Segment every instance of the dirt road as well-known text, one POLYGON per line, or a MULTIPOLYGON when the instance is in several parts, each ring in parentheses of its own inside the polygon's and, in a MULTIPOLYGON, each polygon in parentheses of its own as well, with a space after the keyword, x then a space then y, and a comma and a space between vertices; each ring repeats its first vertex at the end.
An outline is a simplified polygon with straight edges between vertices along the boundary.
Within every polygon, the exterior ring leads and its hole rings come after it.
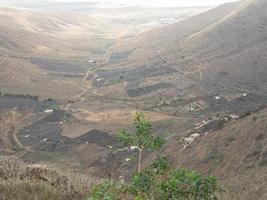
POLYGON ((74 103, 76 103, 84 101, 86 99, 83 96, 88 93, 88 91, 92 88, 90 87, 92 86, 87 84, 87 80, 88 80, 90 76, 94 74, 96 70, 97 70, 103 66, 108 63, 109 58, 112 53, 112 49, 110 48, 106 50, 106 52, 105 57, 103 62, 93 67, 90 66, 87 71, 83 79, 82 78, 82 83, 80 87, 82 91, 80 94, 76 95, 73 97, 74 101, 66 105, 64 108, 65 111, 69 111, 70 106, 74 103))

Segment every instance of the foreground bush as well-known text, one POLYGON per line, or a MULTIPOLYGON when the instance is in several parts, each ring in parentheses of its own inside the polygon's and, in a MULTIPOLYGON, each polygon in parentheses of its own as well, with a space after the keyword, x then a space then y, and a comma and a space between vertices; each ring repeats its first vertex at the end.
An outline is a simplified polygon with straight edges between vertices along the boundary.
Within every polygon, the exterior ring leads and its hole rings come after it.
POLYGON ((89 198, 89 200, 118 200, 125 199, 129 198, 128 193, 128 186, 117 181, 107 180, 105 180, 100 183, 94 186, 92 190, 92 198, 89 198))
POLYGON ((124 200, 128 199, 139 200, 217 200, 221 192, 221 188, 219 186, 217 178, 212 176, 204 176, 197 172, 184 169, 175 170, 171 170, 168 163, 167 159, 164 157, 159 157, 151 166, 133 176, 130 184, 124 184, 112 181, 106 181, 99 184, 95 186, 90 200, 124 200))

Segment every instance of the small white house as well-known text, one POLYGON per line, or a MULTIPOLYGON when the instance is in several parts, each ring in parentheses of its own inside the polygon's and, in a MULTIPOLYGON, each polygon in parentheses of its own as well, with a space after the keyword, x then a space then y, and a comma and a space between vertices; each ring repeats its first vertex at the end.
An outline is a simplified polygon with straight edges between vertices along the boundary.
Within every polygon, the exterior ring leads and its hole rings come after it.
POLYGON ((105 79, 103 78, 97 78, 96 81, 99 82, 105 79))
POLYGON ((195 139, 191 137, 187 137, 189 138, 184 138, 184 142, 185 141, 189 143, 193 143, 195 139))
POLYGON ((233 114, 232 113, 229 117, 233 119, 239 119, 239 115, 233 114))
POLYGON ((201 135, 197 133, 192 134, 190 137, 195 138, 202 136, 201 135))
POLYGON ((49 113, 53 113, 54 111, 50 109, 48 109, 43 112, 48 114, 49 113))

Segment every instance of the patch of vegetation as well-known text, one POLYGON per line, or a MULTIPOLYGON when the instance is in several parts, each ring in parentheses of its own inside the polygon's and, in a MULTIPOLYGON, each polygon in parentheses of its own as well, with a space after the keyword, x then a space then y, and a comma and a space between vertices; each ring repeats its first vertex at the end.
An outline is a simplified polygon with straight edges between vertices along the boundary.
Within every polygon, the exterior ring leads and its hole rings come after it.
POLYGON ((118 52, 112 53, 112 55, 110 57, 109 62, 110 64, 114 64, 120 62, 122 60, 127 58, 131 53, 131 51, 126 51, 124 52, 118 52))
POLYGON ((249 110, 245 111, 240 117, 241 119, 246 117, 252 115, 252 112, 249 110))
POLYGON ((255 140, 263 140, 266 136, 267 134, 262 133, 258 134, 255 138, 255 140))
POLYGON ((203 176, 197 172, 184 169, 175 170, 171 170, 168 160, 164 157, 158 157, 151 166, 150 166, 143 171, 137 173, 133 176, 130 184, 125 184, 108 180, 100 183, 94 187, 91 197, 87 200, 101 200, 105 199, 110 200, 125 200, 129 199, 142 200, 148 200, 152 199, 157 200, 169 200, 173 199, 186 200, 217 200, 222 190, 219 185, 216 177, 212 176, 203 176))
POLYGON ((109 70, 111 69, 104 70, 100 70, 96 73, 99 75, 99 78, 103 78, 103 81, 97 81, 97 79, 94 79, 93 84, 93 86, 99 87, 112 85, 126 81, 135 82, 135 81, 144 79, 150 77, 154 77, 172 73, 177 72, 173 69, 168 67, 161 68, 163 67, 154 66, 152 67, 148 67, 136 68, 128 69, 127 71, 119 69, 117 70, 109 70), (123 79, 121 79, 121 76, 123 76, 123 79))
POLYGON ((209 150, 207 154, 205 160, 204 158, 204 162, 211 162, 211 161, 218 164, 223 161, 224 156, 221 150, 219 149, 215 146, 211 146, 210 148, 209 146, 209 150))
POLYGON ((225 139, 224 144, 226 146, 230 146, 228 145, 232 144, 232 142, 236 140, 235 136, 233 135, 231 136, 229 136, 229 137, 225 139))
POLYGON ((262 153, 261 157, 261 161, 259 162, 259 166, 266 166, 267 164, 267 152, 263 152, 265 153, 262 153))
POLYGON ((226 122, 227 124, 227 120, 224 118, 220 118, 216 121, 217 123, 215 129, 215 130, 219 130, 223 128, 225 124, 226 122))
POLYGON ((171 85, 166 83, 160 83, 153 85, 149 86, 136 88, 127 90, 127 94, 131 97, 136 97, 149 94, 153 92, 161 89, 165 89, 171 87, 171 85))
POLYGON ((217 73, 218 78, 219 77, 223 77, 229 75, 230 73, 226 71, 221 71, 217 73))
POLYGON ((61 110, 60 105, 58 105, 52 104, 54 105, 50 105, 48 108, 55 111, 60 111, 61 110))
POLYGON ((1 94, 0 96, 12 98, 18 98, 25 99, 29 99, 37 101, 39 100, 39 96, 37 95, 38 96, 26 95, 11 94, 1 94))
POLYGON ((92 192, 91 198, 88 198, 88 200, 120 200, 125 199, 125 198, 127 195, 128 187, 122 183, 110 180, 105 180, 101 182, 93 187, 92 192))

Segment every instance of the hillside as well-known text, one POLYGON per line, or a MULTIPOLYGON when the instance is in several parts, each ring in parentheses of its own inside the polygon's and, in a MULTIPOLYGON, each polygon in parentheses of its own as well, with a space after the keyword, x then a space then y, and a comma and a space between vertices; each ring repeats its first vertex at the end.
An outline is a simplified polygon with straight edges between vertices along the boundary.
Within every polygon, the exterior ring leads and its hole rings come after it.
POLYGON ((253 90, 266 92, 266 86, 265 82, 266 72, 266 40, 267 30, 266 25, 267 17, 266 8, 267 4, 266 1, 258 0, 253 0, 251 1, 244 1, 235 11, 231 12, 215 23, 212 24, 182 40, 177 42, 170 47, 167 47, 162 50, 162 55, 168 59, 175 62, 178 65, 185 66, 190 70, 194 70, 199 64, 203 80, 219 81, 218 82, 226 83, 230 86, 234 86, 246 88, 253 90), (183 58, 178 60, 178 63, 176 58, 183 58))
MULTIPOLYGON (((267 191, 266 177, 267 167, 266 168, 267 159, 266 155, 267 151, 266 147, 267 141, 267 137, 266 133, 267 129, 267 108, 238 120, 233 120, 225 125, 222 129, 215 131, 210 131, 204 135, 203 134, 198 138, 184 150, 182 145, 186 142, 181 138, 188 137, 189 132, 184 135, 172 139, 177 142, 170 142, 166 148, 165 153, 171 156, 174 165, 178 167, 187 167, 191 169, 196 169, 208 174, 210 173, 216 175, 221 178, 229 195, 228 199, 257 199, 261 200, 266 199, 267 191)), ((194 131, 199 132, 199 130, 194 131)))
POLYGON ((124 110, 121 115, 131 108, 137 108, 148 111, 163 113, 170 116, 185 117, 189 120, 195 117, 206 118, 221 113, 236 114, 241 115, 250 110, 256 110, 267 102, 265 93, 266 87, 265 79, 266 69, 265 49, 267 44, 261 39, 265 37, 265 30, 262 25, 266 21, 265 5, 265 1, 258 1, 244 1, 223 5, 199 15, 160 29, 155 29, 140 35, 133 40, 121 40, 113 46, 113 52, 107 62, 99 69, 95 69, 87 80, 91 86, 85 101, 71 105, 73 109, 81 108, 89 112, 97 107, 96 105, 107 105, 102 108, 98 108, 98 112, 113 112, 114 108, 121 108, 121 103, 124 102, 124 110), (243 41, 238 38, 247 38, 243 41), (253 26, 253 34, 251 31, 253 26))
POLYGON ((105 87, 112 91, 112 85, 123 83, 123 88, 119 95, 120 96, 126 97, 125 92, 129 95, 129 91, 148 90, 142 95, 137 96, 145 100, 145 96, 152 95, 157 98, 157 92, 161 92, 162 98, 167 97, 165 98, 174 103, 177 98, 186 99, 209 95, 218 95, 230 100, 236 99, 246 93, 253 93, 265 96, 266 88, 266 31, 266 2, 261 0, 255 0, 251 1, 244 1, 223 5, 199 15, 160 29, 155 29, 138 36, 135 41, 120 41, 113 48, 113 55, 122 55, 116 59, 111 59, 96 75, 95 83, 99 80, 97 91, 105 93, 105 87), (144 66, 147 70, 154 69, 155 73, 151 74, 145 72, 140 81, 138 73, 142 73, 144 66))
MULTIPOLYGON (((63 166, 97 177, 118 179, 122 176, 129 178, 136 170, 137 151, 130 148, 125 148, 116 140, 116 134, 123 128, 133 129, 132 120, 137 111, 145 114, 152 123, 154 133, 166 139, 166 144, 159 153, 166 154, 171 160, 174 168, 186 168, 199 170, 206 175, 217 175, 227 189, 225 200, 235 199, 242 200, 266 200, 267 190, 266 167, 267 99, 267 9, 267 0, 242 0, 238 2, 225 4, 189 18, 196 10, 186 17, 174 15, 175 10, 168 10, 173 17, 178 17, 176 23, 156 25, 164 10, 150 10, 150 15, 143 9, 127 8, 120 13, 115 9, 106 9, 89 14, 85 11, 61 11, 57 13, 44 10, 30 10, 7 8, 0 8, 0 49, 0 113, 1 143, 0 153, 34 163, 53 163, 54 167, 63 166), (7 24, 7 19, 17 26, 7 24)), ((146 150, 143 157, 146 165, 149 165, 158 153, 146 150)), ((163 21, 170 18, 164 15, 163 21)))

